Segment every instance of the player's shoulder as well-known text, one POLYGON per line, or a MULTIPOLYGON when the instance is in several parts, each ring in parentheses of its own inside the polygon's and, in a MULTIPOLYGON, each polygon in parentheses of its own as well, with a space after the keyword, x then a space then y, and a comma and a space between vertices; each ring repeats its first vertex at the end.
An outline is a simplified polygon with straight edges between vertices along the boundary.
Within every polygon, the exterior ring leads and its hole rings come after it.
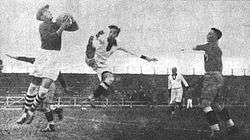
POLYGON ((47 22, 43 22, 39 24, 39 27, 40 29, 47 28, 50 26, 51 26, 51 24, 47 22))

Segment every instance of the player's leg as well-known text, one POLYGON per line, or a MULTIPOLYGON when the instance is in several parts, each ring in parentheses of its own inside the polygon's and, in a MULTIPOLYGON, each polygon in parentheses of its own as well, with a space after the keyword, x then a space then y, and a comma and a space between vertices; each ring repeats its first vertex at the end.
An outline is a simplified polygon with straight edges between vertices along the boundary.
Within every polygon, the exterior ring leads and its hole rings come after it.
POLYGON ((206 118, 207 121, 211 130, 211 136, 213 137, 217 135, 219 135, 220 129, 219 124, 219 120, 217 117, 216 111, 211 106, 213 102, 217 95, 217 87, 218 83, 213 73, 206 73, 203 80, 203 85, 201 93, 201 106, 205 114, 206 118))
POLYGON ((53 111, 54 114, 58 114, 57 115, 60 122, 63 118, 63 108, 58 106, 54 108, 53 111))
POLYGON ((211 130, 211 136, 213 136, 220 131, 219 122, 219 121, 216 114, 215 110, 213 110, 213 108, 211 106, 211 100, 207 98, 208 99, 202 99, 202 101, 201 106, 205 114, 206 118, 207 121, 211 130))
MULTIPOLYGON (((43 105, 45 112, 44 110, 44 114, 45 116, 47 121, 47 125, 46 128, 42 129, 41 128, 41 132, 51 132, 55 131, 55 125, 53 113, 53 109, 51 107, 51 100, 50 95, 47 95, 46 99, 43 101, 43 105)), ((49 92, 48 94, 50 94, 49 92)))
POLYGON ((187 100, 187 108, 192 108, 193 107, 192 104, 192 99, 190 98, 188 99, 187 100))
POLYGON ((39 88, 38 94, 36 95, 35 100, 34 100, 30 110, 28 111, 29 117, 27 121, 27 124, 29 124, 33 121, 34 117, 34 113, 39 105, 46 99, 46 94, 48 93, 50 85, 53 83, 53 80, 49 78, 43 78, 42 81, 41 86, 39 88))
POLYGON ((48 100, 48 104, 51 111, 58 116, 59 121, 61 121, 63 118, 63 108, 59 106, 53 106, 52 107, 53 103, 54 96, 56 92, 56 87, 55 82, 53 82, 50 87, 49 91, 46 98, 48 100))
POLYGON ((171 97, 170 102, 170 110, 172 115, 175 114, 176 100, 176 93, 177 93, 176 89, 172 89, 171 91, 171 95, 170 99, 171 97))
POLYGON ((183 89, 181 88, 179 89, 177 89, 176 92, 176 102, 177 106, 181 111, 182 107, 182 103, 183 89))
POLYGON ((31 107, 31 111, 35 111, 36 109, 46 97, 47 92, 48 93, 50 86, 53 82, 53 80, 49 78, 43 78, 42 80, 41 87, 40 85, 38 93, 31 107))
POLYGON ((30 110, 33 102, 37 94, 39 89, 39 85, 41 84, 42 79, 38 77, 33 77, 32 81, 29 86, 28 89, 28 90, 25 95, 24 112, 22 115, 17 121, 18 124, 22 124, 27 120, 28 116, 28 110, 30 110))
POLYGON ((48 122, 46 128, 42 129, 41 128, 41 132, 51 132, 55 131, 55 124, 54 119, 53 112, 54 111, 50 110, 44 113, 47 121, 48 122))
POLYGON ((231 135, 238 133, 238 128, 236 127, 234 122, 229 113, 228 109, 225 107, 223 106, 225 105, 218 103, 220 102, 215 102, 214 105, 213 105, 219 116, 221 120, 223 120, 225 122, 228 129, 228 134, 231 135))
POLYGON ((93 103, 94 99, 98 98, 102 95, 106 95, 105 96, 107 95, 107 91, 112 83, 113 83, 114 79, 114 75, 110 72, 109 71, 105 71, 100 74, 102 75, 98 75, 98 77, 101 81, 101 83, 99 85, 89 97, 89 100, 92 102, 90 102, 92 106, 93 107, 94 107, 93 103))

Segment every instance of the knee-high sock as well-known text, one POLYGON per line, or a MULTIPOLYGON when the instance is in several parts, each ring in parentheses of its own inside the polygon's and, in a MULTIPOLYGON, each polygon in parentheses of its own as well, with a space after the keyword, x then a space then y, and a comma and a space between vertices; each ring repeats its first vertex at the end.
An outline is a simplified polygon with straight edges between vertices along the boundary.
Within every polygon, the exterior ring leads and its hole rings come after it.
POLYGON ((33 113, 36 109, 43 101, 46 97, 46 95, 48 91, 48 89, 41 86, 40 86, 37 96, 36 96, 34 101, 31 107, 31 110, 33 113))
POLYGON ((54 120, 53 113, 52 111, 48 111, 50 112, 45 112, 45 116, 48 122, 52 122, 54 120))
POLYGON ((175 102, 170 104, 170 109, 172 112, 175 111, 176 103, 175 102))
POLYGON ((211 129, 211 130, 215 131, 219 131, 220 130, 219 126, 218 122, 219 124, 219 121, 214 110, 209 106, 210 107, 205 107, 203 111, 206 113, 206 117, 207 121, 208 122, 211 129))
POLYGON ((28 90, 25 96, 25 101, 24 105, 25 111, 26 112, 31 109, 32 104, 38 92, 39 86, 35 85, 32 83, 30 83, 28 90))
POLYGON ((228 110, 225 108, 224 108, 218 113, 221 119, 226 122, 227 126, 230 127, 234 126, 234 122, 233 121, 230 117, 228 110))
POLYGON ((176 103, 180 110, 182 107, 182 103, 180 102, 176 102, 176 103))

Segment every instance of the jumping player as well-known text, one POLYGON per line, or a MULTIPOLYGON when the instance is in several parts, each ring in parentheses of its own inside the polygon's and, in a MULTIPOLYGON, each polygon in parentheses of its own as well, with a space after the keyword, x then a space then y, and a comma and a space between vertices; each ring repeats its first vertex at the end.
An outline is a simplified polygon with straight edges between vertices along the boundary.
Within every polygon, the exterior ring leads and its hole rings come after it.
POLYGON ((143 59, 149 61, 147 62, 156 61, 158 60, 155 58, 150 58, 143 55, 138 56, 134 53, 131 52, 126 49, 119 46, 119 43, 116 38, 117 38, 120 32, 120 28, 119 28, 115 25, 111 25, 107 27, 110 29, 108 34, 103 31, 98 32, 95 36, 91 36, 89 39, 88 45, 87 45, 85 62, 96 72, 100 81, 100 83, 96 90, 89 96, 88 100, 89 100, 92 107, 95 107, 93 103, 94 100, 102 95, 107 96, 107 91, 110 86, 113 82, 114 81, 114 77, 112 71, 112 69, 107 65, 107 61, 110 56, 116 51, 119 50, 132 55, 143 59))
POLYGON ((68 19, 59 26, 51 20, 53 19, 51 12, 49 10, 49 4, 39 9, 36 15, 37 20, 44 21, 39 25, 39 30, 41 38, 41 50, 40 54, 36 59, 34 63, 35 69, 31 74, 33 77, 32 81, 28 89, 25 100, 30 103, 25 105, 25 111, 17 122, 18 124, 22 124, 26 122, 32 122, 36 108, 41 104, 46 97, 46 95, 49 89, 51 84, 57 79, 59 72, 59 66, 60 59, 59 59, 61 47, 61 35, 64 30, 70 31, 74 31, 78 30, 78 26, 75 20, 71 19, 68 19), (39 89, 38 93, 34 90, 39 89), (34 101, 30 99, 35 97, 34 101))
MULTIPOLYGON (((53 102, 53 98, 56 91, 56 87, 54 81, 50 86, 46 99, 42 102, 39 109, 44 113, 46 118, 48 122, 47 126, 46 128, 41 130, 43 132, 50 132, 55 131, 55 129, 54 114, 56 114, 58 116, 59 120, 62 120, 63 116, 63 110, 62 108, 57 106, 53 107, 51 105, 53 102)), ((35 58, 26 57, 20 56, 16 57, 5 54, 9 57, 13 59, 30 63, 34 64, 33 63, 35 62, 35 58)), ((60 83, 64 90, 64 92, 66 92, 68 91, 65 80, 64 79, 60 71, 58 78, 59 83, 60 83)), ((34 98, 30 98, 30 100, 34 100, 34 98)), ((25 104, 29 104, 29 102, 25 102, 25 104)), ((28 124, 32 122, 26 122, 28 124)), ((38 89, 37 90, 38 92, 38 89)))
MULTIPOLYGON (((35 58, 31 57, 19 56, 12 56, 8 54, 5 55, 13 59, 20 61, 27 62, 33 64, 35 62, 35 58)), ((69 90, 69 88, 68 88, 65 80, 61 72, 62 71, 60 71, 57 79, 61 85, 61 86, 63 89, 66 94, 69 90)))
POLYGON ((201 96, 202 101, 201 106, 206 115, 206 118, 210 126, 211 130, 211 136, 214 136, 219 135, 220 128, 219 125, 219 121, 216 114, 224 121, 226 122, 228 128, 228 132, 229 134, 233 134, 237 132, 238 130, 230 116, 228 110, 221 103, 222 92, 222 88, 224 84, 222 73, 222 51, 219 47, 218 44, 218 40, 222 37, 222 33, 219 29, 213 28, 211 28, 211 29, 207 36, 207 43, 203 45, 199 45, 192 49, 196 50, 201 51, 199 50, 205 51, 205 70, 206 72, 204 76, 203 86, 201 96))
POLYGON ((168 89, 170 94, 171 92, 171 101, 170 99, 171 111, 172 115, 176 113, 175 112, 176 107, 179 107, 181 110, 181 105, 183 93, 183 89, 182 84, 183 83, 187 89, 189 86, 188 84, 182 75, 183 74, 177 73, 177 69, 178 68, 174 67, 172 69, 172 73, 173 74, 169 75, 168 80, 168 89))

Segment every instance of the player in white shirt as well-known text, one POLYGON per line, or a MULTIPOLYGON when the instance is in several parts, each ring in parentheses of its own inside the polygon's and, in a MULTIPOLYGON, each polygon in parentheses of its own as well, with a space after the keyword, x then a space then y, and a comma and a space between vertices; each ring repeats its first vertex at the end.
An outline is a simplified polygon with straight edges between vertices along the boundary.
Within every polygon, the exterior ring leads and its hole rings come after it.
POLYGON ((171 92, 171 98, 170 102, 172 114, 175 114, 175 109, 177 105, 180 109, 181 107, 181 103, 183 94, 183 90, 182 83, 184 84, 187 89, 189 86, 188 84, 182 75, 183 74, 177 73, 177 69, 178 68, 174 67, 172 69, 172 73, 173 74, 169 75, 168 80, 168 89, 170 94, 171 92))
POLYGON ((120 28, 119 28, 115 25, 111 25, 107 27, 110 29, 109 33, 105 33, 104 31, 99 31, 96 36, 91 36, 89 39, 88 45, 87 45, 85 62, 96 72, 100 81, 100 84, 94 92, 89 96, 88 100, 89 100, 92 107, 94 107, 93 102, 94 100, 102 95, 107 96, 107 91, 110 86, 113 82, 114 81, 114 77, 112 72, 112 68, 111 68, 107 65, 107 61, 110 56, 116 51, 119 50, 127 53, 132 55, 146 60, 149 62, 153 61, 157 61, 157 59, 155 58, 150 58, 146 56, 142 55, 138 55, 129 51, 126 49, 119 46, 120 43, 118 42, 116 38, 117 38, 120 32, 120 28))

